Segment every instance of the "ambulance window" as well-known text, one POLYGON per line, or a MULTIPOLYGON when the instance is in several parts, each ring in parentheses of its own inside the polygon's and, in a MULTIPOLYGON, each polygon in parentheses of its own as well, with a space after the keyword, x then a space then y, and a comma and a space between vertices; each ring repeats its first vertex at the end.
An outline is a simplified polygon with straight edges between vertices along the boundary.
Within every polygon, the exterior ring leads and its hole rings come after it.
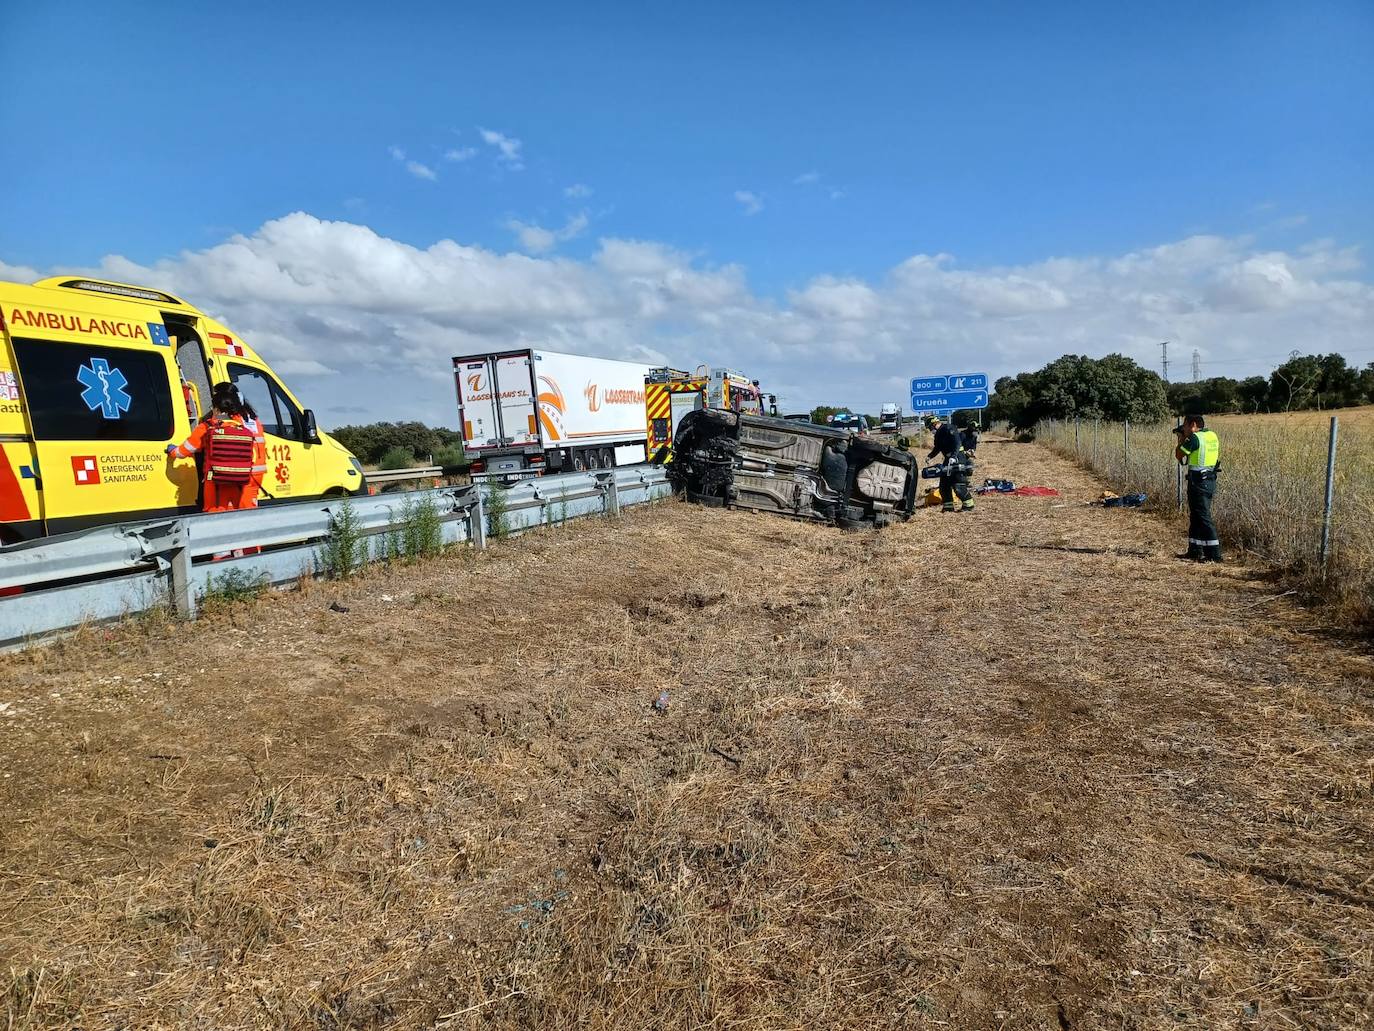
POLYGON ((303 422, 301 414, 277 383, 269 376, 259 370, 237 364, 230 364, 229 369, 230 379, 239 389, 242 396, 256 411, 266 433, 285 438, 300 441, 304 441, 303 422))
POLYGON ((173 433, 173 401, 169 374, 163 351, 139 350, 16 338, 13 343, 36 440, 109 440, 168 441, 173 433))

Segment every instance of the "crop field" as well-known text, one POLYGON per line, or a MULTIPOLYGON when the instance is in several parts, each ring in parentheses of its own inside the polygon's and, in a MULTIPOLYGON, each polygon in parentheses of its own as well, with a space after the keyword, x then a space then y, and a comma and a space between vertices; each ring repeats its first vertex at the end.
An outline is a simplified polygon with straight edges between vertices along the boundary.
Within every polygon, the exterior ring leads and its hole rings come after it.
POLYGON ((1179 530, 1151 513, 1086 506, 1104 484, 1047 448, 986 440, 977 474, 1057 487, 1060 498, 985 497, 973 515, 924 510, 904 526, 857 533, 669 502, 366 575, 217 608, 192 626, 154 620, 87 630, 54 647, 6 657, 0 679, 0 1028, 550 1028, 1363 1029, 1374 1023, 1374 658, 1306 608, 1259 561, 1206 568, 1174 562, 1179 530))
MULTIPOLYGON (((1215 508, 1223 544, 1248 550, 1284 571, 1308 596, 1325 602, 1347 622, 1374 627, 1374 407, 1319 412, 1219 417, 1208 421, 1222 439, 1223 461, 1215 508), (1330 416, 1340 419, 1330 557, 1324 576, 1319 560, 1330 416)), ((1131 426, 1128 438, 1121 423, 1069 422, 1043 424, 1037 439, 1099 473, 1119 491, 1144 490, 1159 508, 1173 509, 1176 498, 1173 425, 1131 426)))

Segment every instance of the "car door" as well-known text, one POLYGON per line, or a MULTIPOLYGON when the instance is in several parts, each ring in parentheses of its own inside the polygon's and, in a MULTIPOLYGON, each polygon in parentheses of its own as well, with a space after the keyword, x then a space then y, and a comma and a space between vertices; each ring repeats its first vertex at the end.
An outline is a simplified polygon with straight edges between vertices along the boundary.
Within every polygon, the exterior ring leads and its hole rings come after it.
POLYGON ((227 366, 230 381, 237 386, 243 399, 255 410, 263 427, 267 452, 267 470, 263 480, 262 492, 266 500, 315 497, 320 490, 315 458, 318 445, 307 442, 305 421, 302 410, 269 371, 246 363, 230 361, 227 366))

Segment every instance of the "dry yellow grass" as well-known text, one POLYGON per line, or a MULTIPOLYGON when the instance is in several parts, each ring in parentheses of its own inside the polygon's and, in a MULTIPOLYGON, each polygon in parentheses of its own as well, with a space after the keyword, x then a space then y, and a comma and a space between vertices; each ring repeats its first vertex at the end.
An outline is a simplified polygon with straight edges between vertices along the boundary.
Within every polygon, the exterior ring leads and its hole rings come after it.
POLYGON ((560 530, 225 610, 200 624, 113 628, 6 661, 0 676, 0 971, 0 1025, 9 1028, 1065 1028, 1369 1028, 1374 1007, 1374 898, 1369 879, 1374 803, 1374 663, 1312 630, 1306 615, 1245 569, 1198 569, 1169 561, 1176 532, 1149 515, 1084 508, 1101 484, 1041 448, 986 442, 979 474, 1060 487, 1063 499, 987 498, 973 517, 923 511, 908 525, 862 534, 674 504, 560 530))
MULTIPOLYGON (((1313 599, 1325 603, 1351 623, 1369 625, 1374 618, 1374 406, 1321 413, 1305 412, 1282 415, 1223 416, 1210 421, 1222 439, 1223 467, 1218 484, 1216 513, 1224 545, 1254 552, 1286 575, 1313 599), (1324 576, 1319 560, 1329 422, 1332 414, 1340 419, 1330 559, 1324 576)), ((1038 432, 1038 440, 1100 473, 1119 491, 1146 490, 1157 509, 1168 511, 1175 508, 1177 480, 1172 424, 1131 427, 1128 447, 1121 423, 1067 422, 1044 423, 1038 432)))

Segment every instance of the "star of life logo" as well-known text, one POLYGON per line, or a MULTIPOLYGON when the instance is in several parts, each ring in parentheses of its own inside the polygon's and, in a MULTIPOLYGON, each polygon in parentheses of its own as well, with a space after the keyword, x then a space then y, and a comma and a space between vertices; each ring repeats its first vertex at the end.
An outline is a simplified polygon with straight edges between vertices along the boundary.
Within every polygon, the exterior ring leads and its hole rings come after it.
POLYGON ((75 485, 92 485, 101 483, 99 466, 96 456, 77 456, 70 458, 75 485))
POLYGON ((129 383, 119 368, 111 368, 104 358, 90 358, 90 365, 83 365, 78 369, 77 380, 85 388, 79 396, 91 411, 99 410, 105 419, 114 420, 130 409, 132 398, 125 388, 129 383))

